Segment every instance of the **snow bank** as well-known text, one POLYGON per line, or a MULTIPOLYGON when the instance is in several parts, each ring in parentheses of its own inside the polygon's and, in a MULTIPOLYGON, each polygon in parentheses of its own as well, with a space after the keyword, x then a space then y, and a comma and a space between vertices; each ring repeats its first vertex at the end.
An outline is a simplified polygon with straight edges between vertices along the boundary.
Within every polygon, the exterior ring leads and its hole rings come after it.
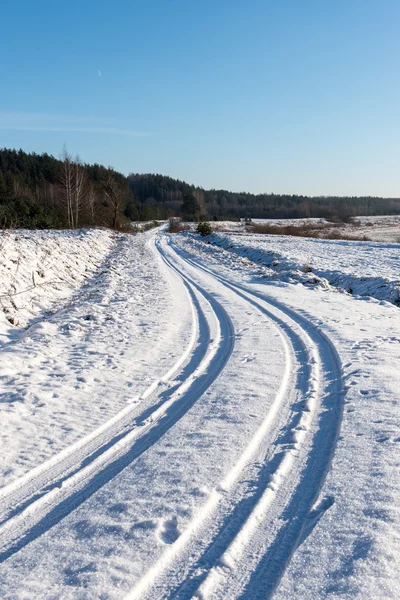
POLYGON ((191 250, 215 253, 219 249, 218 259, 238 268, 255 269, 255 274, 281 281, 335 289, 360 296, 369 296, 381 301, 386 301, 400 306, 400 245, 371 242, 337 241, 284 236, 247 234, 225 234, 215 233, 204 241, 199 236, 186 232, 181 238, 183 245, 188 244, 191 250))
POLYGON ((94 271, 102 262, 114 243, 114 234, 104 230, 54 231, 32 231, 20 231, 4 232, 0 237, 0 344, 7 342, 12 338, 18 328, 24 327, 28 322, 53 306, 55 302, 69 298, 94 271))
POLYGON ((84 232, 33 232, 22 243, 22 252, 26 257, 28 278, 34 261, 33 250, 40 252, 50 246, 55 265, 47 277, 49 281, 58 274, 70 277, 71 285, 49 291, 37 301, 52 307, 52 314, 39 315, 26 331, 12 326, 16 340, 0 347, 0 446, 3 452, 0 467, 0 487, 19 477, 99 427, 129 405, 144 411, 141 394, 171 369, 186 348, 191 334, 192 312, 186 290, 169 272, 154 249, 154 233, 134 235, 117 235, 112 250, 95 273, 86 279, 96 260, 101 261, 114 236, 102 231, 84 232), (67 301, 63 293, 73 294, 67 301), (28 261, 27 247, 32 261, 28 261))

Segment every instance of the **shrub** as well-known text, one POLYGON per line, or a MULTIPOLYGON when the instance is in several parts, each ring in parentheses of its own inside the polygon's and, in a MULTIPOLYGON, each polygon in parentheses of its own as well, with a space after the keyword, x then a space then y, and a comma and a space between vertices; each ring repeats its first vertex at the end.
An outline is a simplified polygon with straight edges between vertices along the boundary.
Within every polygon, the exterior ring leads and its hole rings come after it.
POLYGON ((147 222, 142 225, 141 230, 144 232, 148 231, 159 226, 159 225, 158 221, 154 220, 153 221, 147 222))
POLYGON ((171 218, 169 221, 169 226, 167 231, 170 233, 178 233, 183 231, 187 231, 191 228, 186 224, 182 224, 182 222, 175 218, 171 218))
POLYGON ((204 237, 210 235, 213 231, 211 225, 207 222, 200 222, 197 227, 196 231, 202 236, 204 237))

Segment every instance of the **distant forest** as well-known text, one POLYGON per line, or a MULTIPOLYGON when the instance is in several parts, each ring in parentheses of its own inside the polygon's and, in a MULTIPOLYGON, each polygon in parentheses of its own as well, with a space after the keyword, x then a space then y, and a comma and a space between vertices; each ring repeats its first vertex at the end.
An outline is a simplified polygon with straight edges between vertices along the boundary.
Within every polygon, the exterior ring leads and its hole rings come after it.
POLYGON ((127 230, 131 221, 145 221, 166 219, 175 215, 190 220, 208 219, 212 220, 248 218, 283 218, 324 217, 334 221, 343 221, 355 216, 366 215, 400 214, 400 198, 361 197, 310 197, 301 195, 236 193, 223 190, 206 190, 169 177, 157 174, 131 174, 127 177, 111 168, 96 164, 85 164, 78 157, 74 158, 64 149, 61 158, 57 159, 47 154, 28 154, 20 150, 0 149, 0 227, 5 228, 73 228, 93 226, 105 226, 121 230, 127 230))

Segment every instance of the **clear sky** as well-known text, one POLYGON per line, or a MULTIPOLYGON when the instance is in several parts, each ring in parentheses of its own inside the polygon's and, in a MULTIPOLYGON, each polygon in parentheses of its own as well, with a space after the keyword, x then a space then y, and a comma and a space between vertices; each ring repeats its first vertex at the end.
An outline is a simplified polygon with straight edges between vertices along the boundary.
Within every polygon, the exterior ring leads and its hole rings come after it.
POLYGON ((125 172, 160 172, 207 188, 284 193, 400 196, 400 0, 113 0, 2 0, 0 12, 0 146, 59 155, 65 142, 70 152, 86 162, 99 162, 125 172))

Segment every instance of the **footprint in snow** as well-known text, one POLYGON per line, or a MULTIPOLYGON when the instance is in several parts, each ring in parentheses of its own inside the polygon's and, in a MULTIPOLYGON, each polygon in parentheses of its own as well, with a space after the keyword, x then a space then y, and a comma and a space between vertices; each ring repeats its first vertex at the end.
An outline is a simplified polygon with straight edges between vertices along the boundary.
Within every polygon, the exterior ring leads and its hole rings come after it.
POLYGON ((180 535, 178 528, 178 521, 176 516, 173 516, 172 518, 161 523, 158 531, 158 535, 161 541, 167 544, 172 544, 177 540, 180 535))
POLYGON ((251 362, 251 361, 255 360, 255 357, 252 357, 246 356, 240 361, 243 363, 251 362))
POLYGON ((88 587, 91 575, 96 573, 98 570, 97 566, 95 562, 91 562, 86 565, 79 567, 68 567, 63 570, 65 577, 64 583, 68 586, 78 587, 82 587, 84 588, 88 587))

